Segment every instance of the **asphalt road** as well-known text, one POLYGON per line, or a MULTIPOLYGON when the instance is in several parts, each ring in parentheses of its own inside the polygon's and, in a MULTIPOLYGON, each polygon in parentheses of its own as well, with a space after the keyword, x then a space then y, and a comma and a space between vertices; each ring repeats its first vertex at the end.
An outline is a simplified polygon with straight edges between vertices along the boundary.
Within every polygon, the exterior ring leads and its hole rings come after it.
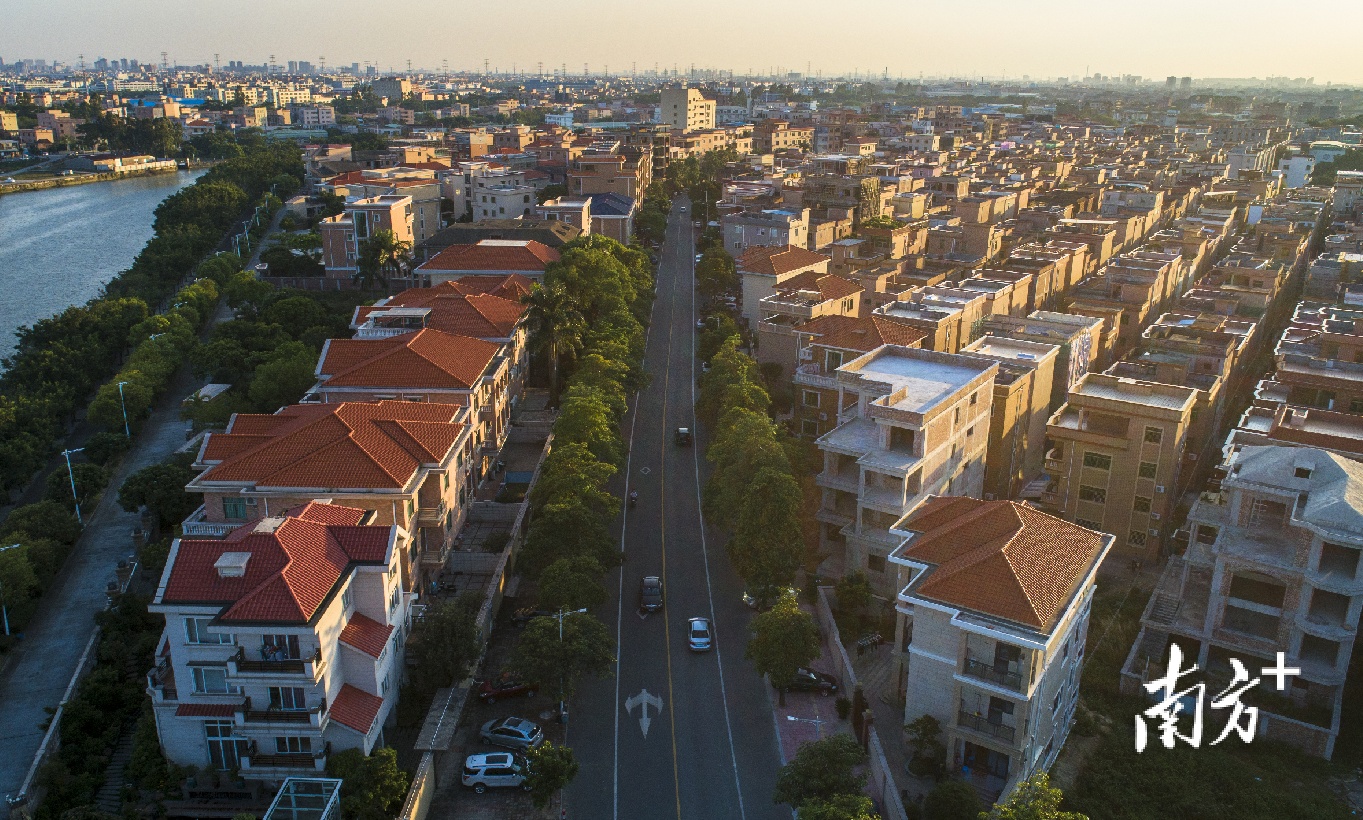
MULTIPOLYGON (((780 764, 769 688, 743 657, 751 612, 741 603, 742 585, 717 537, 703 526, 699 494, 705 474, 703 430, 690 448, 674 444, 676 427, 697 428, 693 409, 699 365, 695 363, 694 239, 689 206, 683 198, 674 203, 661 260, 646 359, 652 383, 638 396, 625 428, 631 451, 626 472, 629 487, 640 493, 637 508, 625 510, 620 524, 624 566, 607 576, 613 599, 597 613, 614 629, 619 643, 615 678, 585 683, 574 700, 567 737, 581 768, 567 795, 568 817, 596 820, 692 820, 791 818, 790 809, 771 802, 775 777, 780 764), (661 611, 642 617, 637 610, 640 578, 653 574, 663 578, 665 605, 661 611), (689 618, 711 617, 716 646, 710 653, 692 653, 686 645, 689 618)), ((615 488, 624 489, 624 475, 615 488)))

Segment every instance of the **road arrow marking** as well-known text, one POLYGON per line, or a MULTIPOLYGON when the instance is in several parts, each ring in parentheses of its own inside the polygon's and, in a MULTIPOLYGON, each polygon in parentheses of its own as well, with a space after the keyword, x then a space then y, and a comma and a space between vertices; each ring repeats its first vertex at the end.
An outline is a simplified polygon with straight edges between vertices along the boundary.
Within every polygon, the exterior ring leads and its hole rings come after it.
POLYGON ((637 707, 641 707, 639 720, 642 733, 646 739, 652 719, 649 715, 648 709, 651 705, 655 712, 660 714, 663 704, 661 697, 649 693, 646 688, 639 693, 626 699, 624 704, 628 715, 637 707))

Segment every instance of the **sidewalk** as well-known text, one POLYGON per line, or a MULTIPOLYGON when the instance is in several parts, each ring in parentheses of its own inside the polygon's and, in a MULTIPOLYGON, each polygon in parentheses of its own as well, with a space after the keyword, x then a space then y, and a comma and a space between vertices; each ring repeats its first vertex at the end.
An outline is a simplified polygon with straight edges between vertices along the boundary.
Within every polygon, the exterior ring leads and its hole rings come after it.
MULTIPOLYGON (((785 707, 781 706, 776 692, 772 692, 773 719, 780 744, 781 759, 784 764, 793 759, 800 745, 840 733, 852 733, 851 720, 839 720, 835 703, 840 696, 850 698, 851 692, 845 690, 846 683, 838 673, 839 665, 833 658, 826 640, 821 643, 821 655, 810 664, 811 669, 835 675, 839 678, 839 689, 835 695, 822 695, 810 692, 788 692, 785 697, 785 707)), ((802 609, 814 615, 812 607, 801 603, 802 609)))

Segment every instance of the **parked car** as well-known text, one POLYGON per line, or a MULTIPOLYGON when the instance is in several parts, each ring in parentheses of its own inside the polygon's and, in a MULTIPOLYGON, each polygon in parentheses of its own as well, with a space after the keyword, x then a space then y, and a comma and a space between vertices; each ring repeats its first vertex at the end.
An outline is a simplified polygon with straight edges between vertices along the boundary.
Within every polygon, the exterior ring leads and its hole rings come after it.
POLYGON ((688 211, 687 206, 683 205, 682 205, 680 206, 679 207, 679 212, 684 213, 688 211))
POLYGON ((512 620, 513 624, 519 627, 524 627, 531 620, 536 617, 552 617, 555 613, 548 610, 538 609, 531 607, 516 609, 512 616, 512 620))
POLYGON ((786 691, 816 691, 822 695, 831 695, 838 691, 838 679, 830 674, 807 668, 801 667, 797 671, 793 681, 786 691))
POLYGON ((518 755, 507 752, 485 754, 476 754, 466 757, 461 779, 462 785, 472 788, 477 793, 482 794, 489 788, 519 787, 528 791, 529 787, 527 781, 529 770, 528 763, 518 755))
POLYGON ((663 593, 661 579, 657 576, 646 576, 641 579, 639 597, 639 609, 645 612, 655 612, 663 607, 663 593))
POLYGON ((515 749, 528 749, 537 747, 544 742, 544 733, 541 727, 529 720, 517 717, 508 717, 489 721, 480 728, 480 737, 483 742, 515 749))
POLYGON ((494 679, 482 681, 478 689, 478 695, 486 704, 492 704, 501 699, 518 696, 532 697, 537 693, 537 685, 518 680, 507 671, 494 679))
POLYGON ((688 646, 693 651, 700 652, 709 651, 712 647, 712 636, 709 619, 702 617, 689 619, 688 640, 688 646))
POLYGON ((689 446, 692 441, 692 434, 689 428, 683 427, 679 427, 676 431, 674 438, 676 446, 689 446))

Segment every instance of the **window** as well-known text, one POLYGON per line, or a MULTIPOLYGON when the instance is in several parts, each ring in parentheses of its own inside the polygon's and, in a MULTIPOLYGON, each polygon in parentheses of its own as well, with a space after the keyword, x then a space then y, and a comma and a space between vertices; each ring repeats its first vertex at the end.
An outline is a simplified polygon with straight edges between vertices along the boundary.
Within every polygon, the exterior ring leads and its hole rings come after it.
POLYGON ((805 407, 818 408, 820 405, 820 395, 818 391, 806 390, 802 394, 802 402, 805 407))
POLYGON ((306 710, 305 691, 302 687, 268 687, 270 708, 288 711, 295 711, 306 710))
POLYGON ((311 753, 311 738, 306 736, 281 736, 275 738, 276 744, 276 752, 280 754, 294 754, 311 753))
POLYGON ((262 636, 261 652, 263 660, 296 660, 302 657, 298 635, 276 634, 262 636))
POLYGON ((1312 469, 1308 467, 1296 467, 1294 470, 1294 478, 1309 479, 1312 474, 1312 469))
POLYGON ((389 607, 389 612, 392 613, 397 608, 401 595, 401 589, 399 585, 395 584, 390 596, 389 607))
POLYGON ((343 591, 342 598, 343 609, 347 612, 351 610, 353 603, 353 589, 351 586, 347 585, 343 591))
POLYGON ((1079 489, 1079 499, 1083 501, 1087 501, 1101 504, 1106 502, 1106 490, 1103 488, 1094 487, 1086 485, 1081 485, 1079 489))
POLYGON ((869 571, 880 573, 884 573, 886 566, 886 557, 874 554, 868 554, 867 559, 867 567, 869 571))
POLYGON ((244 521, 247 517, 247 510, 246 499, 241 497, 227 497, 223 499, 223 512, 225 520, 234 521, 244 521))
POLYGON ((1078 525, 1092 530, 1101 531, 1102 526, 1101 522, 1084 519, 1076 517, 1075 522, 1078 525))
POLYGON ((1287 507, 1284 502, 1261 498, 1257 498, 1252 501, 1249 521, 1250 527, 1263 526, 1281 527, 1286 518, 1287 507))
POLYGON ((972 407, 977 404, 978 395, 978 391, 971 393, 969 403, 972 407))
POLYGON ((1104 470, 1110 470, 1112 462, 1111 456, 1099 453, 1086 451, 1084 455, 1084 466, 1104 470))
POLYGON ((1152 500, 1147 497, 1135 496, 1133 504, 1133 511, 1138 512, 1150 512, 1152 504, 1152 500))
POLYGON ((824 371, 831 372, 842 366, 843 362, 843 355, 841 351, 826 350, 825 353, 825 364, 824 371))
POLYGON ((194 692, 204 694, 227 694, 229 690, 227 683, 227 674, 225 666, 197 666, 191 668, 194 692))
POLYGON ((1159 427, 1146 426, 1144 433, 1144 442, 1158 444, 1162 442, 1163 429, 1159 427))
POLYGON ((1132 546, 1142 547, 1146 545, 1147 539, 1147 533, 1143 530, 1131 530, 1128 535, 1128 544, 1132 546))
POLYGON ((205 722, 205 734, 208 745, 211 765, 217 770, 229 770, 238 768, 240 756, 248 751, 247 741, 232 737, 235 723, 230 720, 210 720, 205 722))
POLYGON ((804 419, 801 423, 801 432, 802 436, 813 438, 818 436, 818 423, 810 419, 804 419))
POLYGON ((208 631, 212 618, 185 618, 186 642, 193 644, 205 644, 224 645, 232 643, 231 634, 208 631))
POLYGON ((1152 480, 1156 478, 1157 472, 1157 464, 1152 462, 1140 462, 1138 472, 1139 477, 1152 480))
POLYGON ((1219 532, 1218 528, 1214 526, 1204 525, 1197 525, 1195 537, 1197 543, 1206 544, 1214 544, 1219 532))
POLYGON ((1354 399, 1350 401, 1349 411, 1350 413, 1363 414, 1363 399, 1354 399))

